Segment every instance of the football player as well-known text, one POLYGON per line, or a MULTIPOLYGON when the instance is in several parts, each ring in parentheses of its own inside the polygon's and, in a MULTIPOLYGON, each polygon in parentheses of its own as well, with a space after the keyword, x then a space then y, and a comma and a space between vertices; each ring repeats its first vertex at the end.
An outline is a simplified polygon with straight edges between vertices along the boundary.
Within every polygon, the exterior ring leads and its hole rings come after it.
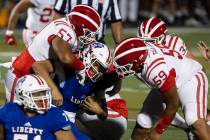
MULTIPOLYGON (((153 17, 152 18, 148 18, 141 23, 139 25, 137 35, 140 39, 145 41, 146 42, 151 42, 159 45, 156 46, 164 49, 173 50, 179 53, 184 57, 186 57, 192 59, 197 60, 196 57, 191 54, 188 50, 184 42, 181 38, 177 36, 172 34, 172 35, 168 33, 167 27, 164 21, 160 20, 159 18, 153 17)), ((190 130, 190 129, 185 122, 185 121, 177 112, 173 121, 172 120, 172 125, 179 128, 183 129, 187 134, 189 140, 193 140, 195 139, 195 135, 193 138, 193 134, 190 130)), ((159 92, 154 90, 149 91, 151 92, 149 93, 155 92, 159 92)))
POLYGON ((55 0, 20 0, 17 4, 13 9, 10 15, 7 28, 5 35, 5 42, 10 45, 17 45, 16 43, 16 39, 14 35, 14 30, 18 20, 19 19, 21 14, 26 12, 27 10, 27 17, 25 25, 25 27, 22 34, 23 36, 23 40, 26 47, 27 47, 31 44, 33 39, 35 35, 51 21, 52 17, 52 8, 55 2, 55 0))
POLYGON ((17 84, 15 87, 15 92, 16 98, 15 102, 11 103, 7 103, 2 107, 0 109, 0 119, 1 131, 1 139, 8 140, 68 140, 75 140, 75 138, 71 131, 71 124, 63 110, 52 106, 51 103, 52 98, 51 97, 51 91, 49 87, 43 78, 37 75, 26 75, 18 79, 17 84))
POLYGON ((146 41, 144 42, 149 42, 157 44, 159 44, 158 47, 167 49, 174 50, 179 53, 183 56, 185 56, 189 58, 196 59, 188 50, 183 40, 179 37, 173 34, 169 34, 168 31, 167 27, 164 21, 160 20, 159 18, 153 17, 152 18, 148 18, 143 21, 143 22, 139 24, 137 35, 140 39, 146 41))
MULTIPOLYGON (((84 44, 92 42, 94 38, 96 32, 99 28, 100 23, 100 19, 99 15, 95 9, 86 5, 76 5, 69 14, 69 15, 63 18, 55 20, 50 23, 41 31, 37 34, 33 41, 28 48, 23 51, 12 63, 12 70, 9 70, 6 75, 6 79, 5 83, 6 87, 9 92, 6 95, 8 101, 14 101, 14 86, 17 78, 27 74, 32 73, 31 67, 36 61, 47 60, 49 57, 49 51, 54 50, 56 55, 58 56, 59 60, 68 66, 76 70, 84 69, 84 64, 77 58, 73 55, 72 50, 77 47, 77 39, 84 44)), ((52 87, 52 93, 53 99, 56 105, 62 105, 62 97, 60 93, 56 87, 52 87)))
MULTIPOLYGON (((34 71, 38 74, 42 75, 47 80, 50 85, 54 84, 49 74, 49 73, 54 72, 55 76, 54 80, 64 98, 64 102, 61 108, 64 109, 70 120, 74 123, 75 121, 75 116, 81 105, 88 113, 83 112, 79 113, 77 119, 76 124, 77 128, 86 134, 90 137, 94 139, 118 139, 122 136, 125 131, 127 127, 127 121, 128 113, 126 108, 125 101, 120 98, 119 94, 110 95, 108 91, 106 93, 106 100, 103 93, 106 88, 111 86, 113 84, 103 84, 103 81, 107 81, 105 78, 107 74, 107 71, 111 64, 112 60, 111 54, 107 46, 103 44, 98 42, 94 42, 89 45, 83 50, 82 55, 83 61, 86 67, 84 72, 86 76, 84 80, 77 81, 81 78, 79 76, 75 76, 75 72, 71 70, 66 68, 62 69, 64 67, 61 63, 57 63, 54 61, 44 61, 36 62, 33 66, 34 71), (114 126, 111 128, 106 126, 114 126)), ((84 138, 80 131, 74 129, 73 132, 78 139, 84 138)))
POLYGON ((154 92, 148 95, 144 102, 143 107, 137 117, 137 121, 131 137, 135 140, 139 140, 147 138, 150 134, 150 138, 156 140, 160 139, 161 135, 170 124, 178 108, 180 102, 185 118, 185 120, 188 126, 191 126, 198 139, 203 140, 209 140, 208 134, 205 121, 207 110, 207 102, 208 84, 208 80, 205 74, 202 70, 202 66, 197 62, 191 59, 184 57, 177 52, 173 50, 165 49, 159 49, 156 44, 148 43, 144 43, 141 39, 137 38, 130 38, 121 42, 115 50, 114 53, 114 57, 115 65, 117 69, 117 73, 122 77, 134 74, 137 78, 144 82, 153 89, 160 91, 158 92, 154 92), (157 125, 152 129, 152 128, 157 121, 158 121, 157 125), (167 105, 163 108, 163 101, 167 105))

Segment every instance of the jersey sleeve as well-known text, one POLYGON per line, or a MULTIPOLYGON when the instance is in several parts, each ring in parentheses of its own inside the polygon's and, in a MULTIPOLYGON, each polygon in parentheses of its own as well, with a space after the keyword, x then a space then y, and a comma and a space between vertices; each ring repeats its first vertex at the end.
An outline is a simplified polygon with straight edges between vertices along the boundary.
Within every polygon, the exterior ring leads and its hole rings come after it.
POLYGON ((187 53, 187 48, 183 40, 179 37, 178 38, 177 42, 178 52, 183 56, 185 56, 187 53))
POLYGON ((48 127, 49 127, 50 130, 54 133, 59 130, 70 130, 71 128, 71 124, 67 116, 64 111, 55 107, 54 107, 53 111, 54 110, 50 117, 54 118, 52 119, 51 120, 48 127))
POLYGON ((122 20, 119 9, 117 0, 111 0, 111 4, 108 10, 108 21, 113 22, 121 21, 122 20))
POLYGON ((67 5, 67 1, 69 0, 56 0, 54 6, 54 10, 58 13, 62 15, 68 14, 66 13, 68 12, 67 5))
POLYGON ((73 45, 77 44, 77 38, 74 30, 73 29, 68 23, 63 20, 55 20, 54 22, 55 28, 55 32, 54 34, 60 38, 67 42, 72 46, 75 46, 73 45))
POLYGON ((171 87, 175 85, 175 71, 171 71, 166 64, 164 58, 158 58, 152 62, 148 67, 147 71, 146 72, 146 81, 147 81, 154 87, 160 90, 161 93, 164 93, 168 91, 171 87))

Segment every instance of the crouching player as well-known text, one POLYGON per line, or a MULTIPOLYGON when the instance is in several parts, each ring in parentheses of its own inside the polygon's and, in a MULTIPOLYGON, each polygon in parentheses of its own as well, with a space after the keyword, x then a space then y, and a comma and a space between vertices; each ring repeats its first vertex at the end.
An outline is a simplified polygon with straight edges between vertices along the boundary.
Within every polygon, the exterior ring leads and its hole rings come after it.
POLYGON ((165 49, 160 49, 155 45, 151 43, 144 43, 141 39, 135 38, 129 38, 118 45, 114 52, 114 58, 117 69, 118 74, 125 77, 129 75, 135 74, 138 78, 148 84, 151 88, 159 90, 161 94, 152 93, 148 95, 144 102, 143 107, 137 117, 137 123, 133 131, 132 136, 133 140, 147 139, 149 137, 153 140, 159 140, 162 134, 171 122, 178 108, 179 104, 181 105, 185 118, 187 125, 193 128, 193 131, 196 135, 199 140, 209 140, 209 136, 207 131, 207 127, 205 122, 207 107, 208 80, 205 74, 202 70, 202 66, 197 62, 193 60, 183 57, 178 53, 171 50, 169 54, 165 49), (165 110, 161 109, 164 101, 166 105, 165 110), (156 123, 159 118, 157 125, 153 128, 156 123), (158 98, 162 100, 163 101, 158 101, 158 98))
MULTIPOLYGON (((92 95, 96 96, 100 92, 105 90, 112 85, 103 84, 103 81, 106 81, 105 77, 108 75, 107 71, 111 64, 111 54, 107 46, 101 43, 95 42, 87 46, 82 52, 82 58, 85 65, 84 71, 79 71, 76 77, 75 71, 68 68, 56 61, 56 58, 50 61, 44 61, 36 62, 33 66, 34 72, 43 76, 49 84, 51 86, 57 86, 63 97, 63 104, 61 107, 66 113, 70 120, 74 123, 76 114, 80 108, 80 106, 89 105, 91 106, 85 108, 98 115, 94 115, 90 118, 95 118, 99 122, 101 121, 102 123, 108 121, 99 127, 97 127, 97 130, 104 128, 108 129, 117 123, 118 127, 114 130, 119 131, 118 138, 114 139, 119 139, 125 131, 127 127, 127 111, 124 100, 123 100, 116 96, 112 96, 111 100, 107 101, 101 96, 97 99, 97 103, 92 97, 87 97, 92 95), (53 81, 49 74, 53 72, 55 76, 53 81), (114 121, 109 121, 110 118, 114 121)), ((75 129, 72 130, 78 140, 85 140, 90 139, 84 135, 77 130, 75 129)), ((97 140, 99 136, 95 137, 89 133, 85 133, 90 137, 97 140)), ((89 126, 88 129, 91 133, 98 134, 98 132, 91 130, 89 126)), ((114 131, 110 132, 109 136, 114 131)), ((106 137, 102 138, 110 139, 106 137)), ((78 120, 83 120, 82 118, 78 120)), ((91 124, 94 125, 94 123, 91 124)))
POLYGON ((9 140, 75 140, 74 136, 70 130, 71 128, 70 122, 65 114, 61 109, 51 106, 51 92, 49 87, 42 77, 35 75, 27 75, 20 78, 17 82, 15 90, 16 97, 17 97, 14 103, 8 103, 3 106, 0 110, 0 117, 1 131, 0 139, 9 140))

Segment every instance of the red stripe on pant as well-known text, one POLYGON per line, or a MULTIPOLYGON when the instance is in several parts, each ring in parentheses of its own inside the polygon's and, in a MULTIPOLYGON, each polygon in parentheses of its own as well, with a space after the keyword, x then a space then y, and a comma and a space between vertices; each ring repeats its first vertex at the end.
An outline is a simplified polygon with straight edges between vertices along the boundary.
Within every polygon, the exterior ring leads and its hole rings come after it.
POLYGON ((201 83, 198 75, 196 75, 197 83, 198 81, 197 90, 196 96, 197 110, 197 118, 200 119, 200 87, 201 83))
POLYGON ((206 97, 206 93, 205 88, 206 90, 206 85, 204 84, 206 84, 204 76, 204 74, 200 72, 199 73, 201 76, 203 84, 203 102, 202 100, 203 106, 203 118, 206 118, 206 114, 205 116, 206 112, 206 101, 205 103, 206 97))

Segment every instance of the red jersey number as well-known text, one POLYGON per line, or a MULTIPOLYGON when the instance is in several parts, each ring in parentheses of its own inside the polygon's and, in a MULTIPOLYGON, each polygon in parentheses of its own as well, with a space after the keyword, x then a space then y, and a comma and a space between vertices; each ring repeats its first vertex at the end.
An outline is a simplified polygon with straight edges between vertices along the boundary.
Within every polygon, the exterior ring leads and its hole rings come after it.
POLYGON ((67 42, 71 41, 69 40, 73 38, 71 36, 65 29, 61 28, 58 33, 59 33, 62 39, 65 37, 68 39, 66 40, 67 42))
POLYGON ((51 8, 44 8, 43 11, 44 14, 40 16, 40 21, 45 23, 49 22, 51 18, 52 10, 51 8))
POLYGON ((152 80, 157 86, 161 85, 162 81, 166 80, 167 76, 167 75, 164 71, 160 71, 157 76, 155 76, 152 80))

